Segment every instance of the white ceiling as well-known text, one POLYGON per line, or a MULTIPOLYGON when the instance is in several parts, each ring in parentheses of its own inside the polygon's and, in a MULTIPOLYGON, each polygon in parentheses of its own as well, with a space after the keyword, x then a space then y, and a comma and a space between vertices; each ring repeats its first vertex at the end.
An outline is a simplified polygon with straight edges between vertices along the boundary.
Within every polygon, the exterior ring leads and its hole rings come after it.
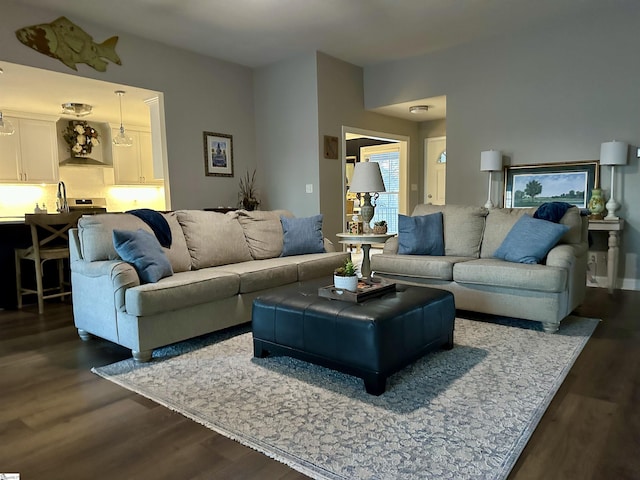
POLYGON ((300 53, 318 50, 351 63, 362 66, 431 52, 493 35, 513 32, 560 17, 574 14, 579 10, 598 8, 614 3, 631 2, 635 0, 340 0, 113 0, 100 2, 83 0, 21 0, 21 3, 63 12, 73 21, 95 23, 185 49, 252 67, 266 65, 300 53))
MULTIPOLYGON (((99 24, 118 32, 124 32, 250 67, 259 67, 302 53, 320 51, 356 65, 365 66, 427 53, 497 35, 503 35, 530 28, 584 11, 617 4, 632 3, 636 0, 473 0, 115 0, 96 2, 81 0, 21 0, 21 3, 62 13, 81 26, 85 23, 99 24)), ((123 99, 124 121, 130 115, 135 121, 146 106, 139 106, 139 100, 154 93, 128 87, 107 84, 86 93, 85 99, 78 96, 69 76, 65 81, 69 89, 58 91, 56 78, 52 78, 51 91, 56 91, 55 98, 32 98, 39 88, 28 90, 24 79, 9 65, 0 63, 6 73, 0 77, 3 89, 12 93, 8 104, 2 99, 3 108, 9 109, 13 100, 24 105, 27 99, 50 105, 72 101, 92 103, 96 111, 112 117, 118 101, 113 91, 121 87, 128 92, 123 99), (14 90, 13 82, 20 83, 24 88, 14 90)), ((404 104, 375 109, 380 113, 421 121, 446 117, 446 105, 439 99, 418 99, 404 104), (410 115, 407 107, 412 104, 428 104, 436 107, 426 114, 410 115)), ((93 38, 99 42, 105 39, 93 38)))

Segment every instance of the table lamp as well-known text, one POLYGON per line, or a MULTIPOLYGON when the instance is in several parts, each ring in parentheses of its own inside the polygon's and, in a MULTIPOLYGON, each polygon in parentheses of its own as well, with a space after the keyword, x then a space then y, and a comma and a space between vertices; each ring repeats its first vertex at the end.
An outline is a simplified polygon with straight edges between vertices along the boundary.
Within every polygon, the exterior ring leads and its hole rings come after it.
POLYGON ((484 207, 488 209, 495 208, 491 198, 492 176, 492 172, 502 170, 502 151, 490 150, 481 152, 481 171, 489 171, 488 199, 484 206, 484 207))
POLYGON ((606 221, 616 221, 620 219, 615 214, 615 212, 619 207, 619 206, 614 197, 615 169, 615 165, 624 165, 627 163, 628 143, 617 141, 601 143, 600 164, 603 165, 611 165, 611 183, 610 198, 606 204, 607 214, 604 219, 606 221))
POLYGON ((369 224, 374 215, 375 206, 371 202, 371 193, 374 192, 374 201, 378 196, 378 192, 386 192, 379 165, 375 162, 365 161, 356 163, 353 173, 350 186, 350 191, 357 194, 360 201, 360 209, 365 233, 371 233, 371 228, 369 224))

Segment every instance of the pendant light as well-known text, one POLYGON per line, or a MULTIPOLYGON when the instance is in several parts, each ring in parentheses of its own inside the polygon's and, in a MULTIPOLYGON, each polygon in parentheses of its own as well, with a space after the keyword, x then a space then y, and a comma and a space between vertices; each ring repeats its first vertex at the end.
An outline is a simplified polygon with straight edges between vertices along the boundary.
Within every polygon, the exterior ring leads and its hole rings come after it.
POLYGON ((116 90, 115 94, 119 96, 120 112, 120 127, 119 132, 113 139, 113 144, 116 146, 128 147, 132 146, 133 142, 132 138, 127 135, 123 126, 122 119, 122 97, 126 92, 121 90, 116 90))
MULTIPOLYGON (((0 136, 6 136, 14 134, 15 130, 13 125, 9 120, 4 118, 2 113, 0 110, 0 136)), ((0 74, 4 73, 2 68, 0 68, 0 74)))

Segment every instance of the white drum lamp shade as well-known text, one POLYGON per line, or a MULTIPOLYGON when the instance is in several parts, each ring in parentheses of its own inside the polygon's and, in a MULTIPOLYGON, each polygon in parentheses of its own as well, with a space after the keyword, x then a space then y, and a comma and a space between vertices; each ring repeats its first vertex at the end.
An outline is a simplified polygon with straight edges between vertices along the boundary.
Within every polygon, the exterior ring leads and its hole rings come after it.
POLYGON ((624 165, 627 163, 628 149, 628 143, 617 141, 613 141, 609 142, 601 143, 600 160, 600 165, 611 165, 611 180, 610 197, 606 205, 607 213, 605 220, 616 221, 620 218, 615 215, 615 211, 619 208, 619 204, 615 199, 614 193, 615 179, 615 166, 620 165, 624 165))
POLYGON ((357 162, 355 165, 354 170, 349 188, 353 193, 359 193, 384 192, 385 188, 378 162, 369 162, 357 162))
POLYGON ((363 226, 366 230, 365 234, 370 232, 370 222, 374 215, 375 206, 371 202, 371 191, 377 196, 377 193, 386 191, 378 162, 356 162, 351 182, 349 188, 351 192, 360 194, 364 197, 364 201, 360 198, 361 212, 363 220, 363 226))
POLYGON ((502 170, 502 151, 490 150, 481 152, 481 171, 488 171, 489 175, 488 196, 487 201, 484 206, 489 209, 494 207, 491 197, 492 177, 492 172, 502 170))

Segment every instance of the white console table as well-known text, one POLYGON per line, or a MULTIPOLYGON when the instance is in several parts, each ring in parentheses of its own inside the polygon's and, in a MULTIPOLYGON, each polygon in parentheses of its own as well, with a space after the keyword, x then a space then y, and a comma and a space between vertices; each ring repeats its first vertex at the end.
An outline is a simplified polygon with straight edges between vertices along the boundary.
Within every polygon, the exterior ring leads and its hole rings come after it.
POLYGON ((610 293, 612 293, 616 287, 619 257, 619 241, 620 233, 624 227, 624 220, 622 218, 613 221, 597 220, 589 219, 589 231, 602 232, 609 232, 608 241, 607 268, 607 286, 610 293))

